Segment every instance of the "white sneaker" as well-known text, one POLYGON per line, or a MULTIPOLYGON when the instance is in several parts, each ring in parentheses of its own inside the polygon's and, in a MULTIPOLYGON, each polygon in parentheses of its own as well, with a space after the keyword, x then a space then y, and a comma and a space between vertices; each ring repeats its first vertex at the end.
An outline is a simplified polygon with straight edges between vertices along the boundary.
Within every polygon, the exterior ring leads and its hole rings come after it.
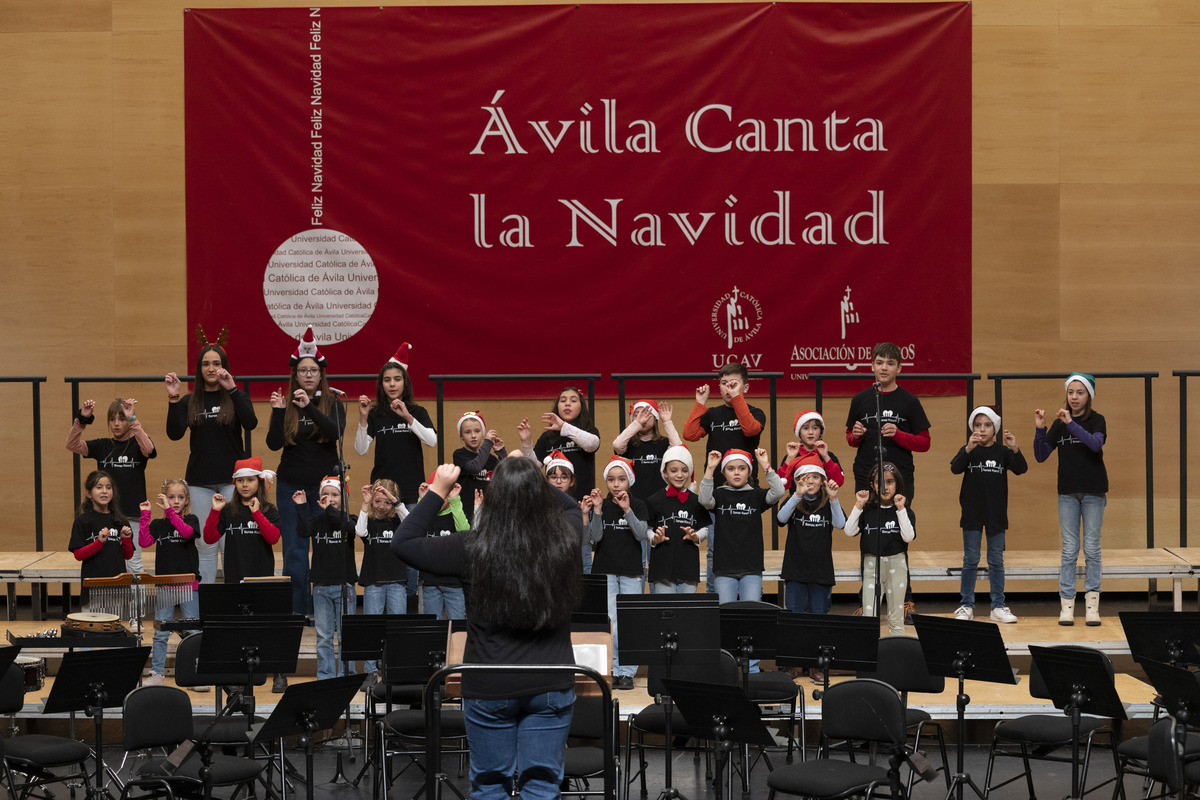
POLYGON ((143 686, 162 686, 164 683, 164 676, 155 672, 151 672, 143 681, 143 686))
POLYGON ((955 613, 955 619, 958 620, 969 621, 973 620, 973 608, 965 605, 958 607, 955 613))
POLYGON ((1014 623, 1018 622, 1018 618, 1012 613, 1008 607, 1000 607, 998 608, 993 608, 990 613, 990 620, 1003 623, 1014 623))

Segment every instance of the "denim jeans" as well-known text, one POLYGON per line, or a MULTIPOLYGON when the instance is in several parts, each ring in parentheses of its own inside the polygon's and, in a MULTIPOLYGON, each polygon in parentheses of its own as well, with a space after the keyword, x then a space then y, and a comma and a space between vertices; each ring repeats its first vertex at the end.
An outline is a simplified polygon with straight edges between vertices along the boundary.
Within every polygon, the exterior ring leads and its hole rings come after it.
POLYGON ((514 775, 522 800, 550 800, 560 797, 564 768, 564 754, 573 712, 574 690, 547 692, 508 699, 465 698, 462 704, 470 754, 471 800, 509 800, 514 775))
POLYGON ((695 593, 697 590, 697 583, 675 582, 659 581, 652 584, 652 593, 657 594, 668 594, 695 593))
MULTIPOLYGON (((160 628, 156 630, 153 637, 151 662, 152 672, 164 676, 168 644, 171 632, 160 628)), ((199 619, 199 603, 198 596, 193 593, 193 599, 177 604, 182 609, 184 619, 199 619)), ((160 623, 174 620, 176 604, 158 603, 155 614, 155 619, 160 623)), ((181 639, 190 632, 180 632, 181 639)))
MULTIPOLYGON (((189 487, 190 504, 191 510, 197 517, 202 529, 206 523, 212 507, 212 498, 215 493, 220 493, 228 502, 234 495, 234 488, 232 484, 224 485, 193 485, 189 487)), ((200 583, 215 583, 218 567, 218 554, 223 552, 225 541, 224 536, 215 544, 206 544, 203 539, 202 530, 197 533, 196 545, 199 556, 200 583)))
POLYGON ((1062 542, 1060 580, 1060 597, 1072 600, 1075 596, 1076 571, 1082 531, 1082 547, 1085 558, 1085 577, 1084 588, 1086 592, 1099 591, 1102 573, 1101 548, 1101 530, 1106 500, 1106 495, 1084 494, 1059 495, 1059 517, 1062 542))
POLYGON ((280 501, 277 505, 280 518, 280 539, 283 557, 283 574, 291 578, 294 614, 312 614, 313 606, 309 580, 309 540, 298 535, 296 505, 291 499, 296 490, 306 491, 308 513, 311 520, 324 512, 318 504, 319 486, 315 485, 307 486, 292 484, 281 479, 277 481, 276 496, 280 501))
MULTIPOLYGON (((1005 607, 1005 579, 1003 557, 1005 546, 1005 531, 994 532, 988 531, 986 535, 988 574, 992 609, 1005 607)), ((960 587, 961 606, 973 607, 975 603, 975 592, 983 531, 977 530, 963 530, 964 556, 960 587)))
POLYGON ((831 608, 832 586, 794 581, 785 581, 785 606, 787 611, 799 613, 828 614, 831 608))
MULTIPOLYGON (((715 576, 714 581, 720 604, 741 600, 746 601, 757 601, 762 599, 763 580, 761 574, 750 574, 738 579, 733 577, 715 576)), ((758 659, 751 659, 748 672, 755 673, 759 672, 759 663, 758 659)))
POLYGON ((431 614, 440 619, 444 609, 447 620, 465 619, 465 599, 463 587, 421 586, 422 613, 431 614))
POLYGON ((715 529, 710 525, 706 540, 706 570, 705 575, 706 589, 706 593, 717 593, 715 578, 713 571, 713 563, 715 548, 715 529))
POLYGON ((637 665, 620 665, 618 655, 617 604, 617 594, 642 594, 642 576, 627 576, 607 575, 607 586, 608 612, 612 627, 612 673, 614 677, 634 676, 637 670, 637 665))
MULTIPOLYGON (((355 598, 355 591, 353 585, 315 585, 312 590, 314 610, 314 620, 317 643, 317 680, 338 677, 343 674, 342 661, 335 647, 335 637, 340 644, 342 628, 342 616, 348 613, 353 615, 355 608, 350 599, 355 598)), ((353 663, 348 663, 345 674, 354 674, 353 663)))
POLYGON ((591 574, 593 553, 591 544, 585 544, 581 546, 581 561, 583 574, 591 574))
MULTIPOLYGON (((363 606, 364 614, 407 614, 407 595, 405 582, 392 583, 365 586, 363 592, 363 606)), ((363 672, 368 674, 375 671, 377 665, 374 660, 363 662, 363 672)))

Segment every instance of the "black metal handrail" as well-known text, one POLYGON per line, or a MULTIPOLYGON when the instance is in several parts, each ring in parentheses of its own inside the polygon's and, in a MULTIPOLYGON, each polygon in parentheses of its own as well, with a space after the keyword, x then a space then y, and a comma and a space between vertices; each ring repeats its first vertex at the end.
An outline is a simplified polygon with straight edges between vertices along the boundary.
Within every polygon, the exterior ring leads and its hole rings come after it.
POLYGON ((1188 446, 1188 420, 1187 379, 1193 377, 1200 377, 1200 371, 1192 370, 1175 370, 1172 375, 1179 378, 1179 450, 1180 495, 1179 500, 1180 509, 1179 538, 1181 547, 1188 547, 1187 537, 1188 525, 1187 511, 1188 507, 1188 472, 1187 468, 1188 446))
MULTIPOLYGON (((614 716, 611 689, 603 675, 589 667, 581 665, 521 665, 459 664, 444 666, 434 673, 425 686, 423 696, 425 715, 426 780, 425 793, 428 798, 439 798, 437 782, 441 778, 440 691, 445 678, 453 674, 543 673, 548 674, 568 672, 589 678, 600 687, 603 700, 603 720, 604 784, 603 797, 607 800, 617 800, 616 760, 616 721, 614 716)), ((572 792, 569 794, 594 794, 594 792, 572 792)))
POLYGON ((438 440, 438 463, 445 463, 444 446, 444 435, 440 435, 444 428, 444 382, 489 382, 512 381, 565 381, 576 382, 581 380, 586 381, 588 406, 591 409, 595 420, 595 383, 603 377, 598 374, 458 374, 456 375, 430 375, 429 380, 435 382, 438 440))
POLYGON ((32 390, 32 418, 35 530, 35 549, 42 552, 44 545, 43 489, 42 482, 41 405, 40 390, 41 384, 47 381, 47 376, 0 376, 0 383, 30 383, 32 390))
MULTIPOLYGON (((1153 449, 1152 388, 1151 380, 1159 376, 1157 371, 1148 372, 1134 371, 1132 372, 1101 372, 1091 373, 1096 380, 1107 379, 1140 379, 1144 381, 1145 449, 1146 473, 1146 547, 1154 547, 1153 449)), ((1056 380, 1065 381, 1073 372, 1057 372, 1055 373, 988 373, 988 378, 993 381, 995 389, 994 396, 997 409, 1002 409, 1002 381, 1007 380, 1056 380)))
MULTIPOLYGON (((623 431, 626 425, 625 396, 625 381, 636 380, 710 380, 714 378, 713 372, 694 372, 692 373, 613 373, 609 376, 618 382, 618 431, 623 431)), ((766 378, 769 384, 769 405, 768 418, 770 445, 768 454, 778 462, 780 456, 778 452, 777 417, 777 381, 784 376, 782 372, 748 372, 749 379, 766 378)), ((772 549, 779 549, 779 527, 776 515, 773 511, 769 516, 771 520, 772 549)))

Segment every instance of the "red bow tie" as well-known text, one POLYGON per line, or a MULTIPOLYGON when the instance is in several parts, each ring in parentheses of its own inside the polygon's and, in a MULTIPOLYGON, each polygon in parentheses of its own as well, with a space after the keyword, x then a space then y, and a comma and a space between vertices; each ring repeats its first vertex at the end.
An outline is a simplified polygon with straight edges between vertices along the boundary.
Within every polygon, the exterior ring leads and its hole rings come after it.
POLYGON ((666 491, 666 497, 677 497, 680 503, 682 504, 686 502, 690 493, 686 490, 678 490, 673 486, 669 486, 666 491))

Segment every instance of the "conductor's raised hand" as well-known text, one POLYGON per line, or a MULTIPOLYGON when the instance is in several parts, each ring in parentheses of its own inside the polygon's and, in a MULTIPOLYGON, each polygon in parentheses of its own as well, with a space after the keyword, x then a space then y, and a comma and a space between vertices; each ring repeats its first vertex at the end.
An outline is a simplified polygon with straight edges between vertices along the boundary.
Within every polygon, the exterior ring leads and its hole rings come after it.
POLYGON ((448 499, 460 475, 461 471, 459 467, 452 464, 443 464, 438 466, 435 471, 433 481, 430 487, 436 494, 445 499, 448 499))

